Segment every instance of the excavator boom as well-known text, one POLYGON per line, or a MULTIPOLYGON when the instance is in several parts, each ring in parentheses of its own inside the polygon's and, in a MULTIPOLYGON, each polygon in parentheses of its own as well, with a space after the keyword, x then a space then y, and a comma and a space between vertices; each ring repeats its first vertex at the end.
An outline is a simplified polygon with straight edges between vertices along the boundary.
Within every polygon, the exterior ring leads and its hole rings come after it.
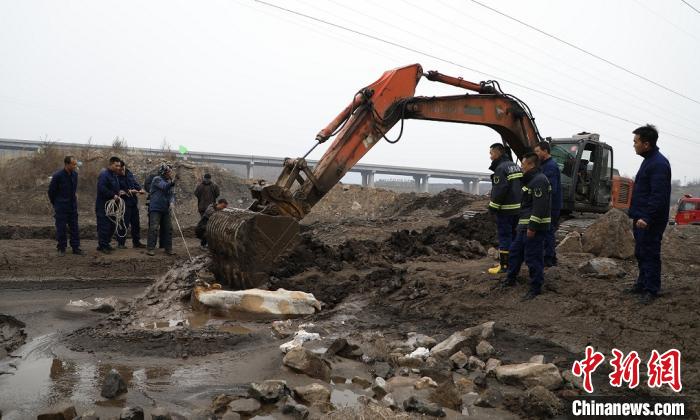
POLYGON ((253 187, 252 192, 255 201, 248 210, 217 212, 210 221, 207 233, 214 258, 215 274, 225 279, 235 288, 255 286, 265 279, 264 273, 277 255, 293 243, 299 231, 297 224, 343 177, 396 124, 406 119, 418 119, 484 125, 493 128, 519 157, 541 140, 533 118, 526 105, 514 97, 501 92, 497 82, 474 83, 432 71, 425 74, 418 63, 385 72, 380 79, 357 92, 349 105, 316 135, 317 146, 335 136, 333 142, 313 169, 308 166, 304 157, 296 159, 286 159, 281 173, 275 184, 253 187), (443 97, 415 97, 415 88, 423 75, 429 80, 456 86, 477 93, 443 97))

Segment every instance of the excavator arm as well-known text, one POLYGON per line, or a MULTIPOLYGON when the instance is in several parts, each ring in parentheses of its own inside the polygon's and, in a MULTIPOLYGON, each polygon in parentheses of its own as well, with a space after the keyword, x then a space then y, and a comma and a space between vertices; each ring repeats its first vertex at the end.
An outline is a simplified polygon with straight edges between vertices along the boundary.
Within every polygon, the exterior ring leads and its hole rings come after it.
POLYGON ((255 200, 249 209, 215 213, 210 220, 207 231, 210 247, 214 254, 215 274, 226 279, 235 287, 240 288, 258 284, 262 275, 254 279, 249 273, 266 269, 279 254, 293 242, 298 232, 297 221, 302 219, 343 177, 396 124, 407 119, 416 119, 474 124, 488 126, 500 134, 504 142, 520 157, 541 140, 534 119, 526 105, 515 97, 502 93, 497 81, 475 83, 433 72, 424 73, 419 63, 385 72, 380 79, 357 92, 349 105, 317 134, 315 147, 335 136, 333 142, 313 169, 309 167, 305 159, 313 148, 304 157, 285 160, 283 169, 275 184, 254 186, 251 191, 255 200), (452 85, 475 93, 441 97, 414 97, 416 85, 424 75, 429 80, 452 85))

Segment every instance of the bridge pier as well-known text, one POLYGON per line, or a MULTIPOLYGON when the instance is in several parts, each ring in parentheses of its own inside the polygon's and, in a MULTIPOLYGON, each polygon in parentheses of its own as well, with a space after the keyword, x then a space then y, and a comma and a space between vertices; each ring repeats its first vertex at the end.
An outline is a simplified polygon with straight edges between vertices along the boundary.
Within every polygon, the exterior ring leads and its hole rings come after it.
POLYGON ((480 179, 476 178, 464 178, 462 179, 463 187, 463 191, 468 193, 471 194, 478 195, 479 193, 479 187, 480 179))
POLYGON ((415 191, 418 192, 428 192, 429 190, 429 183, 430 175, 415 175, 413 176, 415 183, 415 191))
POLYGON ((246 169, 247 179, 253 179, 254 175, 254 166, 255 166, 253 161, 252 161, 247 164, 246 165, 246 169))
POLYGON ((376 171, 362 171, 361 173, 362 181, 362 185, 363 187, 374 188, 375 186, 375 175, 376 171))

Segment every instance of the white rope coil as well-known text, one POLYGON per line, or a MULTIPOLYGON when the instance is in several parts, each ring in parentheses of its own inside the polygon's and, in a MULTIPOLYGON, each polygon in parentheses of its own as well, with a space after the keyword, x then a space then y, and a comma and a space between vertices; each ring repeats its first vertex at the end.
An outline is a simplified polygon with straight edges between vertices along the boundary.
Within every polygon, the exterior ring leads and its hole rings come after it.
POLYGON ((120 238, 125 238, 127 235, 127 228, 125 222, 125 216, 126 206, 124 201, 120 196, 115 199, 108 200, 105 204, 105 213, 108 218, 115 224, 116 228, 116 235, 120 238))

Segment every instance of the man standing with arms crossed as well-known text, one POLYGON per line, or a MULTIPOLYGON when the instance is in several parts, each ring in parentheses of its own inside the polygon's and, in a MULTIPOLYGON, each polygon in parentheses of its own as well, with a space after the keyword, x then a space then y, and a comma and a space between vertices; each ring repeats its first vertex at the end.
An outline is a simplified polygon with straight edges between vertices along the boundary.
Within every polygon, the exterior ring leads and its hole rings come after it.
POLYGON ((545 238, 544 247, 544 267, 551 267, 557 265, 556 249, 556 234, 559 224, 559 218, 563 202, 563 198, 561 186, 561 174, 558 166, 556 162, 551 156, 551 146, 549 142, 542 141, 533 149, 540 161, 540 169, 550 182, 551 190, 551 219, 550 228, 545 238))
POLYGON ((656 144, 658 139, 658 132, 653 125, 646 125, 633 131, 635 152, 644 158, 635 178, 632 199, 628 214, 633 221, 633 232, 635 240, 635 256, 638 262, 639 275, 635 284, 627 293, 640 294, 640 303, 648 304, 657 298, 661 287, 661 242, 668 220, 670 204, 671 182, 671 167, 665 156, 661 154, 656 144))

